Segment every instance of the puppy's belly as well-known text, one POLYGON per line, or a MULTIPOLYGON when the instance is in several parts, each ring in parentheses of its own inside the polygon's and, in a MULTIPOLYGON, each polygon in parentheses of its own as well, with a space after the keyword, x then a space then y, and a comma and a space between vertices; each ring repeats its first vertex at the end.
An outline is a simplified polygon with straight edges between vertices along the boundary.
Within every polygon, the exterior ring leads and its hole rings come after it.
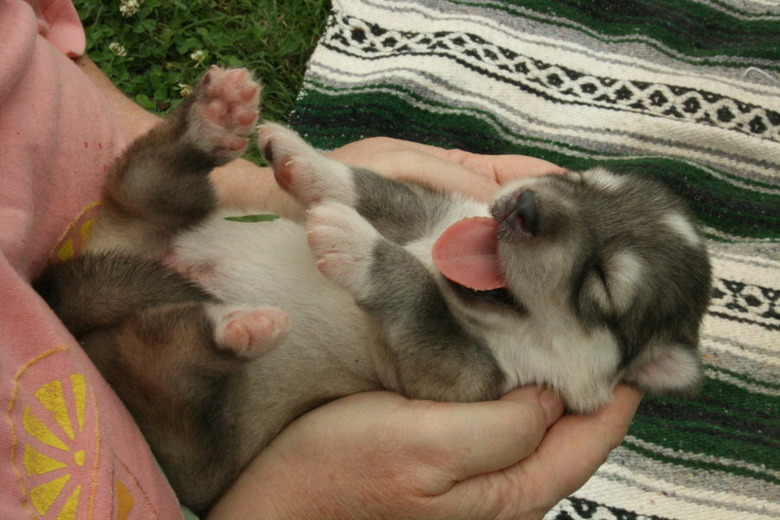
POLYGON ((242 450, 249 458, 293 419, 310 408, 329 400, 356 392, 382 388, 374 368, 379 360, 379 341, 373 322, 354 302, 351 296, 322 275, 317 269, 309 249, 305 231, 299 224, 286 220, 253 223, 225 221, 226 214, 218 214, 199 227, 178 237, 168 261, 171 266, 189 276, 209 291, 226 302, 275 306, 289 313, 291 328, 287 340, 271 352, 251 362, 245 369, 240 390, 245 393, 236 412, 242 434, 242 450))

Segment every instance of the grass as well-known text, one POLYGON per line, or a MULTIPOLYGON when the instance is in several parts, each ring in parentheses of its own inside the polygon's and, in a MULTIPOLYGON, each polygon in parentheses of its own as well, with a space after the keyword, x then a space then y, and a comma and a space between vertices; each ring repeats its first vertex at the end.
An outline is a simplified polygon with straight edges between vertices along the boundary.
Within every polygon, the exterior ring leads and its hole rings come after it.
POLYGON ((180 102, 204 71, 212 64, 235 67, 248 67, 265 84, 262 104, 263 118, 278 121, 286 121, 301 85, 306 63, 325 25, 329 6, 327 0, 110 0, 74 0, 87 34, 87 53, 120 89, 146 109, 162 115, 180 102))

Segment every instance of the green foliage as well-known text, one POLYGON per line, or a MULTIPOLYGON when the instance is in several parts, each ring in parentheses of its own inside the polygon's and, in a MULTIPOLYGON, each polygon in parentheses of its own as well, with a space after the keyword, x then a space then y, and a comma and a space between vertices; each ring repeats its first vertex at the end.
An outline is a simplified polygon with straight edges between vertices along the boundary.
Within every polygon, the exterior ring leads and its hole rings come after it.
POLYGON ((285 122, 301 85, 306 63, 325 25, 329 6, 326 0, 154 0, 74 0, 87 33, 87 53, 118 87, 143 107, 162 114, 177 104, 196 82, 198 77, 212 64, 248 67, 264 83, 262 118, 285 122))

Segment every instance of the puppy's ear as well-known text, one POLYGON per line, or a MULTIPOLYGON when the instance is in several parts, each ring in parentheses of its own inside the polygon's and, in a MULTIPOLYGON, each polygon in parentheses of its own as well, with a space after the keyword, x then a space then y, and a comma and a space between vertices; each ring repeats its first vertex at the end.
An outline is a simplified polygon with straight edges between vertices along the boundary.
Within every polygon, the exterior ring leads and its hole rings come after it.
POLYGON ((624 380, 650 393, 665 395, 693 395, 700 389, 703 379, 703 369, 698 349, 692 345, 677 343, 657 344, 645 350, 627 368, 624 380))

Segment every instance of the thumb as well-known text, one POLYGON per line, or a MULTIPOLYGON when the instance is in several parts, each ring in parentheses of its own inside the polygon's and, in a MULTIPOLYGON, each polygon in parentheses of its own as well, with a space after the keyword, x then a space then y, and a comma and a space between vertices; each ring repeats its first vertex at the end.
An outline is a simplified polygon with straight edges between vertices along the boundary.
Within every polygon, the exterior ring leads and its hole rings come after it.
MULTIPOLYGON (((499 400, 475 403, 460 403, 438 408, 438 417, 432 418, 430 424, 435 424, 439 434, 427 435, 433 443, 425 448, 439 454, 440 467, 447 471, 449 483, 441 482, 442 486, 453 485, 457 482, 474 476, 507 468, 517 463, 535 451, 546 431, 563 413, 564 406, 560 397, 552 391, 539 387, 525 387, 508 393, 499 400)), ((446 492, 447 489, 428 490, 433 494, 446 492)))

